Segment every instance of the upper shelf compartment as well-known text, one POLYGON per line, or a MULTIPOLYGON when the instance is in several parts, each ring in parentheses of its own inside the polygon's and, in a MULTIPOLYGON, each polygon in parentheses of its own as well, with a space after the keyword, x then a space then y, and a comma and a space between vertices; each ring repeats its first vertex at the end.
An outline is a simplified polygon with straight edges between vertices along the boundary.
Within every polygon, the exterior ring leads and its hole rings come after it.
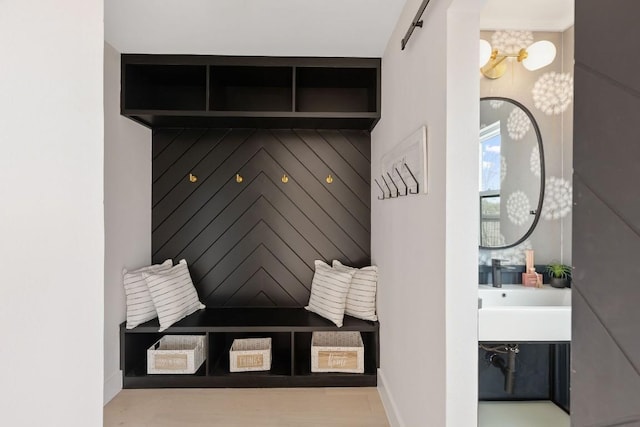
POLYGON ((210 66, 210 111, 270 111, 293 112, 292 102, 293 68, 289 67, 230 66, 210 66))
POLYGON ((343 128, 371 130, 380 118, 380 58, 300 58, 278 57, 239 57, 180 55, 141 55, 123 54, 122 59, 122 73, 121 114, 150 127, 224 127, 303 128, 343 128))
POLYGON ((315 67, 297 67, 296 72, 296 112, 330 112, 334 113, 355 112, 377 112, 377 68, 337 68, 315 67))
POLYGON ((204 111, 206 106, 206 77, 207 71, 206 66, 198 65, 174 65, 128 64, 124 70, 123 80, 126 84, 125 110, 163 110, 204 111))

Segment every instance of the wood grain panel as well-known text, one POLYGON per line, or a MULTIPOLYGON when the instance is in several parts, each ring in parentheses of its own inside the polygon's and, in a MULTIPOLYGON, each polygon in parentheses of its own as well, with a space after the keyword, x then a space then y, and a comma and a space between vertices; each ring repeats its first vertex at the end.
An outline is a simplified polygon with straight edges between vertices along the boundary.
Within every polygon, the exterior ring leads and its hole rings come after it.
POLYGON ((574 255, 582 268, 577 270, 573 275, 580 292, 585 300, 592 303, 591 308, 599 319, 635 369, 640 375, 640 333, 636 325, 640 325, 640 310, 638 310, 638 277, 640 277, 640 264, 637 259, 640 252, 640 239, 631 226, 600 200, 590 188, 577 176, 574 182, 574 198, 580 214, 576 216, 574 223, 575 229, 581 230, 581 239, 583 243, 574 249, 574 255), (606 259, 606 268, 597 268, 592 271, 583 263, 585 259, 594 260, 606 259), (597 220, 600 225, 593 227, 592 220, 597 220))
POLYGON ((574 290, 573 301, 573 322, 580 326, 574 337, 572 348, 573 355, 571 383, 572 403, 572 426, 640 426, 640 414, 638 410, 640 383, 640 377, 625 355, 610 334, 601 320, 594 313, 591 303, 584 299, 579 290, 574 290))
POLYGON ((640 1, 626 0, 613 2, 601 0, 576 0, 576 60, 575 65, 574 164, 573 263, 575 267, 573 285, 571 421, 574 426, 640 426, 640 336, 638 332, 640 289, 637 285, 640 270, 638 259, 640 248, 640 215, 638 192, 640 151, 638 147, 640 95, 640 79, 637 70, 639 62, 637 56, 622 59, 621 52, 635 51, 639 32, 636 18, 640 12, 640 1))
POLYGON ((599 101, 586 102, 575 111, 575 121, 582 123, 581 128, 577 131, 581 138, 576 140, 578 147, 574 154, 574 169, 578 171, 585 183, 608 205, 615 208, 617 212, 636 232, 640 232, 640 206, 636 190, 638 178, 637 166, 640 159, 640 146, 637 142, 637 129, 629 129, 628 124, 640 123, 640 97, 629 91, 578 66, 575 71, 576 91, 599 101), (630 183, 633 188, 623 188, 620 183, 630 183))
POLYGON ((157 129, 153 136, 153 172, 152 249, 154 262, 168 258, 186 259, 201 300, 208 306, 304 306, 308 300, 315 259, 339 259, 357 266, 370 264, 370 137, 367 131, 309 130, 200 129, 157 129), (196 183, 188 181, 189 172, 199 177, 196 183), (236 172, 244 178, 240 184, 235 181, 236 172), (290 178, 286 184, 280 180, 284 173, 290 178), (331 185, 325 181, 329 173, 334 179, 331 185))
MULTIPOLYGON (((158 136, 153 138, 153 145, 154 147, 152 156, 154 159, 161 155, 164 151, 185 129, 165 129, 157 135, 158 136)), ((153 135, 154 135, 158 132, 154 130, 153 135)))
POLYGON ((152 177, 155 182, 168 169, 177 161, 195 144, 203 137, 207 130, 199 129, 185 129, 183 132, 176 136, 175 140, 159 153, 157 157, 153 159, 153 164, 158 166, 152 169, 152 177))
MULTIPOLYGON (((166 196, 153 205, 152 212, 152 226, 155 233, 159 226, 164 226, 167 219, 178 218, 178 228, 182 219, 194 209, 198 209, 198 203, 191 205, 185 202, 202 199, 208 194, 214 194, 217 190, 227 179, 223 180, 220 169, 231 155, 241 147, 244 149, 237 155, 241 158, 248 155, 246 151, 250 149, 256 152, 260 149, 260 145, 242 144, 253 134, 254 130, 241 130, 230 133, 212 150, 205 157, 192 172, 199 177, 197 185, 192 185, 188 179, 188 175, 182 176, 166 195, 166 196), (180 210, 177 216, 174 211, 180 210)), ((158 188, 155 184, 152 189, 152 193, 158 192, 165 192, 166 188, 158 188)), ((174 144, 189 144, 181 140, 175 139, 174 144)), ((160 168, 153 159, 152 170, 160 168)), ((156 234, 162 236, 163 232, 156 234)), ((223 178, 229 178, 225 174, 223 178)), ((152 243, 152 248, 156 246, 152 243)))
MULTIPOLYGON (((640 37, 640 28, 637 24, 637 18, 640 13, 640 5, 637 0, 618 0, 614 1, 600 0, 580 0, 575 2, 576 41, 575 46, 576 58, 581 64, 636 92, 640 92, 640 75, 637 71, 640 67, 640 56, 629 54, 629 49, 635 50, 635 44, 640 37)), ((602 102, 597 98, 593 98, 594 102, 602 102)))
POLYGON ((173 161, 174 162, 167 167, 161 169, 165 171, 160 176, 155 179, 158 189, 164 189, 164 192, 159 191, 154 193, 152 203, 154 205, 166 195, 182 178, 198 168, 199 163, 206 157, 208 153, 216 148, 218 144, 224 137, 226 133, 226 129, 212 129, 202 134, 193 145, 189 151, 189 156, 181 156, 173 161))

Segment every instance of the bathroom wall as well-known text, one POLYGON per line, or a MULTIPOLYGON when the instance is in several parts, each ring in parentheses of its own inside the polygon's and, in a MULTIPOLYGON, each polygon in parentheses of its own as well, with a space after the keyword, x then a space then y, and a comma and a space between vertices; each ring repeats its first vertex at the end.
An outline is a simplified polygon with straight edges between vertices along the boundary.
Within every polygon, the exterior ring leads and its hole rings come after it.
MULTIPOLYGON (((573 26, 563 32, 495 31, 481 31, 481 38, 489 41, 494 48, 508 46, 506 51, 517 51, 519 47, 524 47, 538 40, 548 40, 554 43, 557 49, 557 56, 551 64, 536 71, 528 71, 514 60, 509 59, 507 71, 501 78, 493 80, 480 76, 480 89, 481 97, 495 96, 511 98, 523 104, 533 115, 540 129, 543 143, 546 174, 545 195, 540 220, 531 236, 519 246, 501 251, 491 250, 481 250, 479 258, 480 264, 489 265, 492 258, 508 259, 508 264, 524 264, 524 249, 535 249, 536 264, 546 264, 552 262, 571 264, 571 217, 572 199, 573 107, 572 97, 563 101, 562 96, 573 93, 573 26)), ((532 173, 531 178, 537 179, 532 173)))

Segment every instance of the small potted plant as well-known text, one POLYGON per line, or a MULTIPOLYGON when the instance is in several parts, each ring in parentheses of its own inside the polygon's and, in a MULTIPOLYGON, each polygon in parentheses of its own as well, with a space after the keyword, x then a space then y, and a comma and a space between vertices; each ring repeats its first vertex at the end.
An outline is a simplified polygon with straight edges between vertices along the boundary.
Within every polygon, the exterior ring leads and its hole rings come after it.
POLYGON ((572 271, 571 267, 563 264, 557 263, 552 263, 547 266, 546 271, 550 278, 550 286, 557 288, 564 288, 569 284, 569 280, 571 276, 572 271))

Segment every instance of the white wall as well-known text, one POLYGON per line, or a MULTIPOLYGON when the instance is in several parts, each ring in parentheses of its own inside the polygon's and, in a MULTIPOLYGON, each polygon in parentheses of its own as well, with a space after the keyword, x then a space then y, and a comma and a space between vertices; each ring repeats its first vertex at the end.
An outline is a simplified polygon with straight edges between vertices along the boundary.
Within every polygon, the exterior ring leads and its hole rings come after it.
POLYGON ((446 425, 450 427, 473 426, 477 423, 478 377, 477 317, 478 299, 478 189, 478 133, 479 113, 478 50, 479 16, 484 0, 454 0, 448 12, 447 21, 447 64, 446 215, 446 360, 447 372, 446 425))
POLYGON ((475 426, 477 415, 477 175, 478 71, 477 67, 480 0, 450 0, 430 3, 424 16, 424 27, 415 31, 405 50, 400 51, 400 41, 420 5, 421 0, 408 0, 383 57, 382 118, 372 134, 372 175, 377 176, 382 155, 422 125, 427 125, 429 160, 429 194, 382 201, 376 199, 376 190, 372 196, 372 259, 380 267, 379 308, 381 327, 381 353, 380 390, 393 426, 475 426))
POLYGON ((5 0, 0 3, 0 141, 0 267, 2 274, 0 289, 0 321, 2 325, 0 352, 0 411, 3 426, 97 426, 102 424, 103 350, 103 93, 102 89, 103 57, 103 2, 99 0, 63 0, 57 1, 5 0))
POLYGON ((122 388, 122 379, 119 363, 119 324, 126 319, 125 297, 122 282, 122 268, 135 269, 151 262, 151 130, 120 115, 120 54, 110 44, 104 43, 104 119, 105 131, 104 154, 104 199, 105 233, 104 300, 105 315, 104 334, 104 401, 106 405, 122 388))

